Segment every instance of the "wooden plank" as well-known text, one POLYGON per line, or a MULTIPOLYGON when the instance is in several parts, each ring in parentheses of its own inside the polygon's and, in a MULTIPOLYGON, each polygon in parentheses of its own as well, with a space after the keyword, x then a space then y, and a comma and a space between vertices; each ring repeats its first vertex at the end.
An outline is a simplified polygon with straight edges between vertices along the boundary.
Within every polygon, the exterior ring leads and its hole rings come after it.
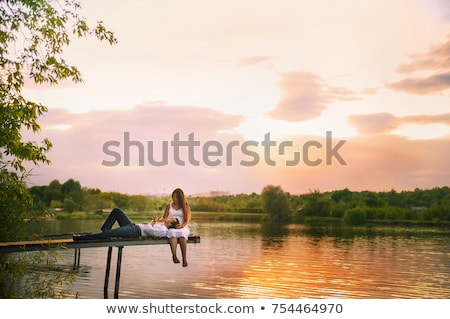
MULTIPOLYGON (((169 242, 168 238, 112 238, 105 240, 74 241, 70 237, 63 239, 58 239, 40 240, 30 241, 8 242, 0 243, 0 253, 47 250, 60 247, 69 249, 84 248, 109 247, 148 245, 168 244, 169 242)), ((200 243, 200 236, 189 236, 187 243, 200 243)))

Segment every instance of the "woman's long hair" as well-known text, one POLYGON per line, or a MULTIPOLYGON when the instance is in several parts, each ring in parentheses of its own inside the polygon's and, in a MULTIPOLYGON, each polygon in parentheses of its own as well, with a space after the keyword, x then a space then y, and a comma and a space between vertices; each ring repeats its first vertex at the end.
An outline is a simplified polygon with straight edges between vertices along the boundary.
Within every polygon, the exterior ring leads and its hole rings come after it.
POLYGON ((175 193, 176 194, 179 200, 181 207, 183 211, 184 220, 187 222, 189 222, 187 214, 187 208, 188 204, 185 197, 184 193, 181 188, 176 188, 172 193, 172 197, 175 193))

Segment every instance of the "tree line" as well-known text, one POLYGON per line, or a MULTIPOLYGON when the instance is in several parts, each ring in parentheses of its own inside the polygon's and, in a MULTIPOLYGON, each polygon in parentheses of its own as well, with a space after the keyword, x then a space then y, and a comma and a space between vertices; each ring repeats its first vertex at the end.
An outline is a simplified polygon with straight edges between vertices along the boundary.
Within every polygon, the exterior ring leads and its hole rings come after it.
MULTIPOLYGON (((193 211, 220 212, 267 213, 272 220, 288 220, 294 216, 310 216, 344 218, 351 223, 356 223, 362 219, 395 220, 450 221, 450 188, 446 186, 429 189, 416 189, 412 191, 398 191, 394 190, 377 192, 373 191, 352 191, 347 188, 339 190, 323 192, 312 190, 307 193, 298 195, 283 191, 282 186, 268 185, 259 193, 227 195, 204 197, 187 197, 193 211)), ((63 183, 55 179, 46 186, 34 186, 30 188, 34 209, 49 212, 60 209, 68 213, 76 211, 99 211, 111 209, 117 207, 137 212, 154 211, 161 211, 170 199, 169 195, 161 197, 155 197, 143 195, 130 195, 117 192, 103 192, 99 189, 83 187, 80 182, 73 179, 69 179, 63 183)))
POLYGON ((167 198, 153 198, 143 195, 130 195, 117 192, 103 192, 97 188, 91 188, 83 187, 80 182, 73 179, 69 179, 63 183, 56 179, 47 185, 41 186, 32 186, 29 190, 33 200, 33 205, 34 209, 43 211, 47 214, 56 211, 61 210, 68 213, 72 213, 76 211, 86 211, 84 212, 97 211, 118 207, 138 212, 142 212, 150 210, 160 210, 167 202, 167 198))

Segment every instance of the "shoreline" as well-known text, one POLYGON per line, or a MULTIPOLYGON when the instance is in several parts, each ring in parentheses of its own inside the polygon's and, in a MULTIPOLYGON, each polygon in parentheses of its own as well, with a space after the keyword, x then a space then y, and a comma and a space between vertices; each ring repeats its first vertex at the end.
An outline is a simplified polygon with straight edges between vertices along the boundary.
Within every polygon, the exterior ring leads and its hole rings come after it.
MULTIPOLYGON (((351 225, 345 224, 343 218, 337 217, 303 216, 291 215, 287 223, 296 224, 315 224, 319 225, 334 224, 340 224, 344 226, 378 226, 382 225, 389 226, 433 227, 437 227, 450 228, 450 222, 446 221, 409 220, 401 220, 391 219, 387 220, 377 219, 367 219, 365 222, 358 225, 351 225)), ((192 220, 197 221, 212 221, 257 222, 262 223, 267 221, 268 216, 264 213, 221 212, 192 212, 192 220)), ((104 219, 107 213, 85 212, 75 212, 73 213, 57 213, 50 216, 43 217, 44 220, 53 219, 104 219)), ((152 219, 154 212, 129 212, 128 214, 132 219, 139 220, 152 219)))

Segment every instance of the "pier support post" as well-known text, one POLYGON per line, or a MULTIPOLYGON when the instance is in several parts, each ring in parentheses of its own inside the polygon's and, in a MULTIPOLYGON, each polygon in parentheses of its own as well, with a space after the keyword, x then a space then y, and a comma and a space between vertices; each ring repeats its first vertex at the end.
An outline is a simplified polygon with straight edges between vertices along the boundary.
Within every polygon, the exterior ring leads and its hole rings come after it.
POLYGON ((108 247, 108 251, 107 260, 105 277, 104 286, 104 299, 108 299, 108 288, 110 269, 111 265, 112 247, 108 247))
POLYGON ((79 248, 74 249, 75 252, 74 257, 74 261, 73 270, 78 270, 80 265, 80 261, 81 249, 79 248))
POLYGON ((122 256, 123 246, 119 246, 118 248, 118 252, 116 270, 115 288, 114 293, 114 298, 117 299, 119 298, 119 287, 120 283, 121 267, 122 256))
MULTIPOLYGON (((121 267, 122 255, 124 246, 118 246, 118 251, 116 269, 115 285, 114 294, 114 298, 117 299, 119 298, 119 289, 120 283, 121 267)), ((108 247, 108 251, 106 269, 104 285, 104 299, 108 299, 108 292, 109 278, 111 267, 112 247, 108 247)))

